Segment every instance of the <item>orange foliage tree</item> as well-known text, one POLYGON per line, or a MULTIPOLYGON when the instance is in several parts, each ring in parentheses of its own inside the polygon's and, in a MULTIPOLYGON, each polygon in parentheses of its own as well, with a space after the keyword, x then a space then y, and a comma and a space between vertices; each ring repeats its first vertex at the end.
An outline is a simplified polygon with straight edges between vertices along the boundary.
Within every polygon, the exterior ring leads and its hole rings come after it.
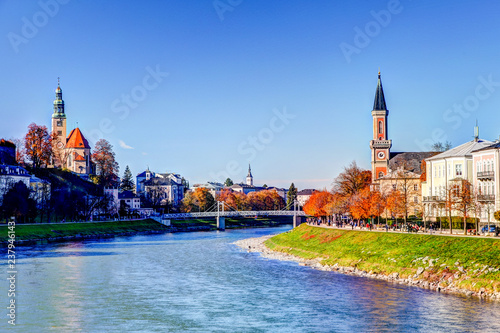
POLYGON ((386 207, 393 217, 398 218, 399 218, 403 217, 405 213, 404 196, 401 192, 397 190, 393 190, 388 194, 386 202, 386 207))
POLYGON ((326 190, 318 191, 314 192, 304 206, 303 209, 306 214, 317 217, 325 217, 330 215, 326 208, 334 199, 334 195, 326 190))
POLYGON ((25 146, 25 152, 26 156, 32 163, 33 168, 38 168, 44 165, 48 165, 52 156, 52 137, 49 133, 46 126, 40 126, 33 123, 28 126, 28 131, 26 135, 24 140, 25 146))
POLYGON ((350 211, 351 215, 354 219, 361 220, 367 219, 370 215, 371 205, 371 194, 370 189, 367 187, 357 193, 351 199, 350 211))

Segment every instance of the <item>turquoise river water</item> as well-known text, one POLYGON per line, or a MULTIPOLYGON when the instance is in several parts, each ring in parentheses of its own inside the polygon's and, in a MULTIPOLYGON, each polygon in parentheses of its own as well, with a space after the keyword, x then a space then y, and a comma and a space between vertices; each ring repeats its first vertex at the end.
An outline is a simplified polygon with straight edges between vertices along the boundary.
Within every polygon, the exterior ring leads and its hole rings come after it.
MULTIPOLYGON (((232 244, 236 240, 281 232, 291 229, 287 226, 278 228, 233 230, 222 232, 199 232, 123 237, 107 240, 65 243, 17 249, 16 300, 16 327, 7 323, 9 281, 4 278, 1 283, 4 314, 0 327, 0 331, 37 332, 500 332, 500 304, 476 299, 438 293, 413 287, 316 270, 293 263, 265 259, 254 253, 248 253, 232 244)), ((8 267, 5 259, 1 266, 7 276, 8 267)))

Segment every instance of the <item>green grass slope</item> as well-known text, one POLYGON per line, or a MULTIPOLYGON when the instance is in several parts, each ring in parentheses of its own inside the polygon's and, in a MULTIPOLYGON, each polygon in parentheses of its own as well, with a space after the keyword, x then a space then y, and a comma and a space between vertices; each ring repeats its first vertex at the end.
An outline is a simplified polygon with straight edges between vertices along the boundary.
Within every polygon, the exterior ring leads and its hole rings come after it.
POLYGON ((303 225, 289 232, 278 235, 268 240, 266 244, 270 249, 295 255, 307 259, 320 258, 323 265, 337 265, 345 267, 353 267, 368 272, 387 275, 397 272, 400 278, 417 278, 436 283, 440 283, 440 287, 452 286, 473 291, 478 291, 482 288, 487 292, 500 292, 500 239, 492 239, 468 237, 457 237, 411 234, 328 229, 303 225), (419 275, 416 274, 420 267, 419 275))
MULTIPOLYGON (((156 231, 168 230, 170 229, 153 220, 148 219, 146 220, 125 221, 107 222, 85 223, 46 224, 27 225, 17 224, 15 227, 16 240, 36 240, 62 237, 81 236, 99 236, 109 234, 117 234, 156 231)), ((7 226, 0 226, 0 242, 7 242, 8 238, 8 230, 7 226)))

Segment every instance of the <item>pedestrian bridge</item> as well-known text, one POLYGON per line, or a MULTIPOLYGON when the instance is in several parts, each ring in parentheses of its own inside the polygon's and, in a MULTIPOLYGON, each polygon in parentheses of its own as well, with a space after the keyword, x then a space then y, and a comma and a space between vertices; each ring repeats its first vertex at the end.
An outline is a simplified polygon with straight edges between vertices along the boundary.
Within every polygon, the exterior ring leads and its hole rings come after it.
POLYGON ((230 211, 218 210, 220 211, 198 212, 180 213, 164 214, 160 216, 152 218, 165 225, 170 225, 170 221, 175 219, 210 218, 216 218, 217 223, 217 227, 220 231, 225 229, 225 217, 245 217, 268 216, 293 216, 293 226, 295 227, 302 223, 302 219, 307 215, 303 211, 297 210, 281 210, 269 211, 271 210, 263 211, 238 211, 234 210, 230 211))
POLYGON ((240 217, 263 216, 306 216, 303 211, 284 211, 281 210, 277 211, 224 211, 216 212, 218 211, 210 212, 197 212, 183 213, 163 214, 163 217, 167 219, 175 219, 192 218, 215 217, 219 216, 226 217, 240 217))

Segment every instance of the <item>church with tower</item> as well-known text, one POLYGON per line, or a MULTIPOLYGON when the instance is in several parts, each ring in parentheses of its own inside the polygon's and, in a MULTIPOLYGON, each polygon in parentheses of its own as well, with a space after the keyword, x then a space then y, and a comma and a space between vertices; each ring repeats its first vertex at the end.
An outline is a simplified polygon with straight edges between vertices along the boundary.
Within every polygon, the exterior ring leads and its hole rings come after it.
POLYGON ((58 78, 58 86, 55 92, 55 99, 53 103, 53 111, 51 124, 53 141, 53 151, 54 155, 53 162, 54 166, 65 168, 77 174, 87 175, 91 173, 91 149, 89 144, 78 127, 72 130, 67 137, 67 120, 65 110, 65 104, 62 98, 62 91, 58 78))
POLYGON ((378 72, 378 78, 373 108, 371 112, 373 124, 373 136, 370 142, 371 158, 371 170, 373 187, 384 192, 389 189, 393 189, 395 184, 404 172, 405 177, 415 179, 416 191, 420 191, 420 186, 417 181, 422 173, 421 164, 423 160, 436 154, 436 152, 391 152, 392 142, 388 134, 388 121, 389 111, 386 104, 381 78, 380 72, 378 72))

